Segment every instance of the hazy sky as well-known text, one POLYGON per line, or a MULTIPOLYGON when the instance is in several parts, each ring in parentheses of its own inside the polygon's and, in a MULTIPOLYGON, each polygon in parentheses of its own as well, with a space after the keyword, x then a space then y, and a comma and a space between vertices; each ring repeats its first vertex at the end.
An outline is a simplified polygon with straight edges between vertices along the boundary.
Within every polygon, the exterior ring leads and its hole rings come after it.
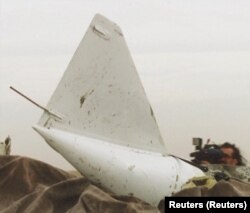
POLYGON ((193 151, 192 142, 192 137, 202 137, 205 141, 209 138, 213 141, 219 143, 227 141, 237 144, 241 149, 245 158, 250 159, 250 146, 248 146, 250 135, 250 23, 250 1, 246 0, 149 0, 140 1, 136 0, 91 0, 0 0, 0 130, 0 140, 4 140, 9 134, 12 139, 12 154, 31 157, 51 164, 64 169, 72 168, 64 159, 47 145, 44 141, 32 128, 43 112, 9 89, 11 85, 20 90, 42 105, 46 105, 92 19, 96 13, 100 13, 119 25, 122 30, 149 99, 151 103, 163 137, 167 145, 168 152, 189 159, 189 153, 193 151))

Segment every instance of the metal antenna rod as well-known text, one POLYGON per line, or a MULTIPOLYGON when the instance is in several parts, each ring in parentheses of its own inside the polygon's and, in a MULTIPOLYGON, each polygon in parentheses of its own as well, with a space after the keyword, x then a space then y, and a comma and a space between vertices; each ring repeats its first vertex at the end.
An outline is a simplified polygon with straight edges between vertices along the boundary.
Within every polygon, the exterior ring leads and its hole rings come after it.
POLYGON ((62 117, 58 115, 53 112, 52 112, 39 104, 34 101, 22 93, 13 87, 11 85, 10 88, 11 89, 26 99, 32 103, 46 112, 60 119, 62 119, 62 117))

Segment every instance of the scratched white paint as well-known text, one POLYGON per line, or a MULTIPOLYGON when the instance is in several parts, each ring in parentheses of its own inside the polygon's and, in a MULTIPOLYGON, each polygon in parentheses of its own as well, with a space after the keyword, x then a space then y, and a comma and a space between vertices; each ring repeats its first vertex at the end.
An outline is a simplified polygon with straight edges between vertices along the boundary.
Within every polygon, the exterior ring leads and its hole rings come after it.
POLYGON ((53 127, 79 134, 85 132, 107 138, 111 141, 127 146, 131 146, 142 149, 166 153, 166 149, 152 110, 140 80, 124 39, 122 32, 118 26, 100 15, 96 15, 74 55, 65 72, 56 90, 47 105, 47 109, 57 114, 62 115, 63 119, 57 119, 46 112, 45 111, 39 122, 40 126, 53 127))
POLYGON ((100 184, 121 195, 133 195, 156 206, 164 197, 180 190, 182 185, 192 177, 204 175, 201 170, 177 158, 166 155, 166 150, 150 104, 147 98, 130 55, 121 31, 118 26, 100 15, 96 15, 93 20, 87 32, 74 55, 57 88, 47 106, 48 110, 60 115, 61 119, 50 113, 44 112, 38 124, 34 128, 47 142, 51 146, 73 165, 76 169, 93 181, 100 184))
POLYGON ((82 136, 51 128, 50 130, 39 126, 32 127, 47 141, 49 145, 63 156, 83 174, 96 183, 98 183, 107 188, 120 195, 133 195, 155 206, 166 196, 170 196, 175 192, 179 191, 182 185, 187 182, 190 178, 197 176, 203 176, 204 174, 201 170, 177 158, 170 156, 165 156, 159 153, 146 151, 119 145, 103 141, 96 138, 82 136))

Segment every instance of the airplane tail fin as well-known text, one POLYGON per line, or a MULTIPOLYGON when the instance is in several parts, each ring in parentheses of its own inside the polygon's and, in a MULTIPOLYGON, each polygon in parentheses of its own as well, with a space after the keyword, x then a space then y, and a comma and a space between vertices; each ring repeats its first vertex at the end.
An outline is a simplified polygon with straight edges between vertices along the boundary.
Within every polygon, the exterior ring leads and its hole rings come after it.
POLYGON ((97 14, 92 21, 84 37, 72 58, 63 76, 49 102, 46 108, 60 115, 61 119, 45 111, 41 117, 38 124, 48 128, 55 128, 82 135, 90 135, 94 137, 106 140, 113 143, 151 151, 159 152, 165 154, 166 152, 164 144, 151 107, 148 100, 127 47, 123 34, 118 26, 102 16, 97 14))

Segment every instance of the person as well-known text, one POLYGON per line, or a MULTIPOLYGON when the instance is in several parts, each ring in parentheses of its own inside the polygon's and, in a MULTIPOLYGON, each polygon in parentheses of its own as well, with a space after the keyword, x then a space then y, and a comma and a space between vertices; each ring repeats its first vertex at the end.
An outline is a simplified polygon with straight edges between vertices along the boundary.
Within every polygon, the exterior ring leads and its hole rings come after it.
POLYGON ((195 159, 191 159, 192 163, 199 165, 214 164, 218 164, 232 166, 246 166, 246 159, 242 156, 240 151, 238 147, 234 144, 227 142, 222 143, 224 144, 208 144, 209 140, 206 145, 202 147, 200 144, 199 148, 194 152, 190 153, 190 156, 194 158, 195 159))
POLYGON ((243 158, 240 152, 239 147, 238 149, 235 145, 228 142, 226 142, 221 145, 220 144, 220 149, 224 154, 222 158, 220 159, 220 163, 222 164, 234 166, 243 166, 246 164, 243 162, 243 158))

